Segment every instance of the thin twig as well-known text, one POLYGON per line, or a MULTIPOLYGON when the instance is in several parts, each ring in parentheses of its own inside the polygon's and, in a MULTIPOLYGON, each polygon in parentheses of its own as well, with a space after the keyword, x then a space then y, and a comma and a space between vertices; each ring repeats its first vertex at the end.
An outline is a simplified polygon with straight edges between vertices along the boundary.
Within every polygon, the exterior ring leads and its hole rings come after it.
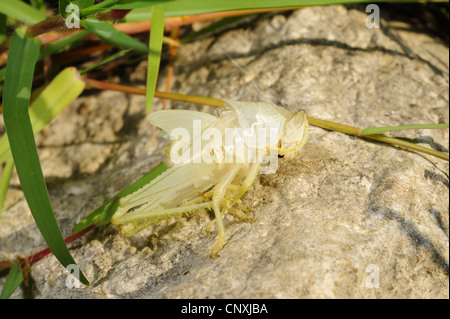
MULTIPOLYGON (((24 263, 28 265, 30 265, 40 260, 53 252, 48 247, 30 256, 24 258, 20 257, 20 260, 24 263)), ((65 238, 65 243, 67 244, 81 237, 90 231, 94 229, 98 225, 94 224, 76 233, 74 233, 65 238)), ((14 262, 7 260, 4 261, 0 261, 0 271, 10 268, 14 262)))
MULTIPOLYGON (((361 129, 359 128, 339 123, 315 118, 308 116, 307 117, 309 124, 314 126, 323 128, 328 130, 332 130, 359 137, 378 141, 386 143, 410 150, 425 153, 447 161, 449 161, 449 154, 438 151, 425 147, 381 134, 360 136, 361 129)), ((222 107, 225 106, 225 102, 221 100, 206 97, 186 95, 175 93, 155 91, 155 97, 193 103, 218 107, 222 107)), ((85 80, 88 87, 102 89, 113 90, 133 94, 145 95, 145 89, 141 89, 122 85, 99 81, 86 78, 85 80)))

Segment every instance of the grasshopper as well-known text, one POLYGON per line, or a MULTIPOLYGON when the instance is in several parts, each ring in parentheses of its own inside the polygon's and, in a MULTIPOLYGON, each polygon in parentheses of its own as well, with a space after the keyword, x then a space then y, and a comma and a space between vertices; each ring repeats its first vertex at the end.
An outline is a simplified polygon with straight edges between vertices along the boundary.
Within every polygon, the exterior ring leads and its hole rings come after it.
POLYGON ((304 145, 308 137, 308 122, 303 111, 294 114, 279 106, 260 102, 225 101, 225 107, 220 108, 217 116, 208 113, 186 110, 165 110, 152 113, 148 118, 150 123, 160 128, 162 135, 172 140, 166 151, 167 156, 173 166, 144 186, 119 200, 118 208, 111 220, 113 224, 117 225, 126 236, 131 236, 153 224, 173 216, 178 217, 212 209, 215 217, 205 229, 209 232, 214 225, 218 228, 218 239, 211 251, 211 257, 215 259, 226 243, 225 227, 223 220, 227 212, 247 220, 247 210, 240 199, 251 187, 259 173, 273 173, 273 163, 280 156, 296 154, 304 145))

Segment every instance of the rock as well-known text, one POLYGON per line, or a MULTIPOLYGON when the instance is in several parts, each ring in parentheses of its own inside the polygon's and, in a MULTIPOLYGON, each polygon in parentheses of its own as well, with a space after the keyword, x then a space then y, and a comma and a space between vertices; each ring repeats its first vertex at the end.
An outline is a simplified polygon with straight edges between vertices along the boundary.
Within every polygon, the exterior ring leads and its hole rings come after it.
MULTIPOLYGON (((93 286, 68 289, 65 284, 68 274, 52 255, 32 265, 32 295, 36 298, 448 298, 449 246, 449 195, 448 162, 383 144, 311 127, 309 140, 299 156, 291 160, 280 160, 277 174, 260 176, 242 200, 254 213, 255 223, 245 223, 229 215, 225 219, 228 243, 215 261, 208 256, 217 236, 204 233, 211 215, 201 214, 166 222, 126 239, 112 226, 96 230, 71 245, 71 252, 93 286)), ((396 21, 382 21, 382 29, 368 29, 365 25, 367 14, 352 7, 329 6, 307 8, 289 13, 263 15, 250 23, 186 45, 178 53, 172 92, 245 101, 271 101, 294 112, 303 110, 310 116, 360 127, 401 125, 415 123, 448 123, 448 48, 437 40, 406 25, 401 29, 396 21), (229 53, 248 73, 242 73, 223 53, 229 53), (255 90, 252 81, 256 83, 262 94, 255 90)), ((67 235, 76 223, 116 193, 157 165, 163 157, 163 139, 152 137, 155 131, 144 119, 143 98, 115 92, 104 92, 80 98, 44 130, 38 139, 50 195, 63 233, 67 235), (83 102, 88 111, 79 112, 83 102)), ((1 253, 7 258, 34 253, 45 245, 22 198, 15 196, 13 202, 9 201, 0 226, 1 253)), ((412 130, 388 135, 413 138, 425 145, 448 151, 449 130, 412 130)), ((212 109, 170 101, 171 108, 207 110, 212 109)), ((22 287, 13 294, 13 298, 23 298, 24 291, 22 287)), ((146 79, 140 75, 131 75, 129 79, 146 79)), ((158 110, 163 105, 159 100, 154 107, 158 110)), ((166 85, 161 77, 160 88, 166 85)), ((19 187, 15 178, 12 187, 19 187)))

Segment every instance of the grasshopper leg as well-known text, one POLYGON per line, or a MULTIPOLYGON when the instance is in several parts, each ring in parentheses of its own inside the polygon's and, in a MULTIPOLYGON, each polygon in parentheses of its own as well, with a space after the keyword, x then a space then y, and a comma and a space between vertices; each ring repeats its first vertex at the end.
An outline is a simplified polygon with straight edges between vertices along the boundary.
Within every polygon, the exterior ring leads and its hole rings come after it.
MULTIPOLYGON (((214 259, 218 257, 218 253, 226 243, 225 232, 222 215, 223 216, 220 206, 224 201, 224 197, 227 190, 238 172, 243 167, 240 165, 235 165, 215 188, 212 197, 213 207, 215 214, 215 219, 207 226, 206 231, 209 232, 213 224, 217 224, 219 234, 217 242, 212 249, 211 256, 214 259)), ((260 162, 252 164, 246 177, 242 183, 242 185, 233 190, 237 190, 237 194, 233 196, 231 203, 240 203, 240 199, 249 189, 255 180, 258 174, 260 166, 260 162)), ((231 209, 230 207, 229 211, 241 218, 251 220, 243 212, 236 209, 231 209)))
POLYGON ((250 167, 249 171, 242 184, 238 189, 238 190, 237 194, 233 197, 233 202, 237 202, 249 189, 253 184, 259 172, 260 167, 262 163, 253 163, 250 167))
POLYGON ((226 243, 225 230, 223 222, 222 213, 220 207, 222 203, 229 184, 231 183, 242 166, 239 164, 234 164, 233 166, 219 183, 215 187, 212 199, 215 216, 215 222, 217 225, 219 234, 218 239, 216 243, 213 247, 211 253, 211 257, 214 259, 218 257, 218 253, 223 247, 226 243))

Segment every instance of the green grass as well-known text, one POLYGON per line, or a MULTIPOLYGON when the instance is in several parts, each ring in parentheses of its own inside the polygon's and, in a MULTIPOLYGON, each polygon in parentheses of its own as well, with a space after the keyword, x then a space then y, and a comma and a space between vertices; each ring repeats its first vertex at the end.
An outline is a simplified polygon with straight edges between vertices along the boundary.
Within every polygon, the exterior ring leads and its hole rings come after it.
POLYGON ((9 298, 14 291, 18 288, 23 281, 23 276, 21 268, 20 270, 19 261, 17 260, 15 261, 14 261, 8 274, 8 276, 5 283, 1 293, 0 295, 0 299, 5 299, 9 298))
MULTIPOLYGON (((0 180, 0 219, 3 211, 4 205, 4 204, 7 192, 9 187, 10 179, 11 179, 14 167, 14 162, 11 158, 6 164, 2 173, 0 180)), ((1 223, 1 218, 0 221, 1 223)))
POLYGON ((148 53, 149 49, 148 49, 147 45, 124 33, 117 30, 109 23, 105 21, 100 21, 93 17, 88 17, 88 18, 81 20, 80 23, 83 27, 95 35, 104 42, 121 47, 132 49, 142 53, 148 53))
MULTIPOLYGON (((28 111, 34 70, 39 55, 40 41, 34 38, 29 38, 24 29, 19 28, 14 32, 11 42, 10 50, 15 53, 8 56, 3 104, 4 121, 8 136, 11 151, 22 188, 26 199, 40 232, 56 257, 65 267, 71 264, 76 264, 67 248, 54 215, 43 176, 35 142, 33 128, 28 111)), ((44 126, 47 118, 52 118, 52 112, 44 113, 43 119, 36 122, 34 127, 44 126)), ((81 272, 80 281, 87 285, 90 284, 81 272)))
MULTIPOLYGON (((229 0, 225 1, 215 0, 178 0, 164 4, 165 16, 170 17, 183 16, 215 12, 251 9, 277 8, 288 7, 311 6, 341 4, 364 3, 375 3, 370 0, 295 0, 229 0)), ((147 20, 151 12, 151 8, 137 8, 125 17, 124 21, 138 21, 147 20)), ((391 1, 383 0, 377 2, 407 2, 403 0, 395 0, 391 1)), ((443 1, 434 1, 438 3, 443 1)), ((418 2, 416 1, 407 1, 410 2, 418 2)))
POLYGON ((116 205, 119 199, 132 193, 145 185, 165 171, 169 167, 164 163, 162 163, 128 187, 109 200, 90 214, 80 222, 74 227, 73 232, 77 232, 81 231, 94 224, 101 225, 108 223, 111 219, 117 207, 116 205))
POLYGON ((10 18, 15 19, 26 24, 35 24, 45 20, 47 17, 43 12, 29 5, 22 1, 18 0, 1 0, 0 8, 0 12, 10 18))
POLYGON ((164 31, 164 8, 162 5, 152 6, 152 17, 150 34, 149 45, 150 50, 148 56, 147 81, 146 108, 146 113, 149 114, 151 110, 154 94, 156 88, 156 84, 158 76, 159 70, 164 31))
POLYGON ((79 71, 79 74, 82 75, 91 71, 114 60, 114 59, 125 56, 127 53, 131 51, 131 49, 127 49, 118 52, 90 66, 84 69, 79 71))
MULTIPOLYGON (((58 74, 52 81, 42 92, 31 105, 28 112, 30 117, 30 121, 33 129, 34 134, 40 132, 44 126, 48 124, 54 118, 77 97, 80 95, 83 90, 85 85, 79 76, 77 70, 70 66, 58 74)), ((0 163, 3 163, 11 154, 7 133, 0 138, 0 163)))
POLYGON ((400 126, 384 127, 378 127, 366 128, 362 130, 359 134, 362 136, 369 135, 378 134, 391 131, 409 130, 414 129, 442 129, 449 128, 449 124, 417 124, 415 125, 404 125, 400 126))

